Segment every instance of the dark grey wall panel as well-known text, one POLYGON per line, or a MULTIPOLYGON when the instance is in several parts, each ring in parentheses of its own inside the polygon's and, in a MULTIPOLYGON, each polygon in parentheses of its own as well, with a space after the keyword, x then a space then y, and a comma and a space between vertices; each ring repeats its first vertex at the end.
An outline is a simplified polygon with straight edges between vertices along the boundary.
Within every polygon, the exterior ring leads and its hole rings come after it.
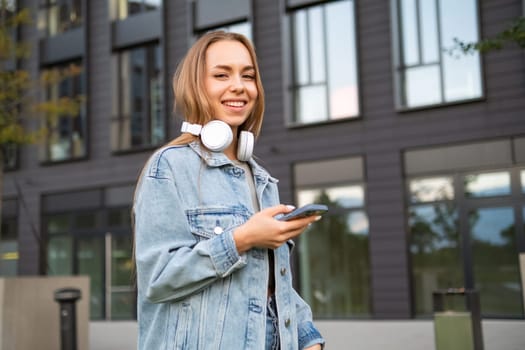
POLYGON ((112 26, 113 34, 112 44, 114 49, 135 45, 146 42, 155 40, 159 40, 162 35, 162 14, 161 10, 154 10, 131 16, 123 20, 114 22, 112 26))
POLYGON ((2 213, 1 213, 3 217, 14 216, 17 214, 18 210, 18 203, 17 199, 12 198, 10 199, 4 199, 2 202, 2 213))
POLYGON ((77 28, 50 38, 44 39, 40 41, 40 65, 48 65, 60 62, 81 58, 85 52, 85 40, 84 29, 82 28, 77 28))
POLYGON ((196 30, 218 26, 237 21, 245 20, 249 18, 251 13, 251 1, 247 0, 231 0, 227 1, 207 0, 195 0, 195 13, 194 15, 195 21, 194 25, 196 30))
POLYGON ((88 36, 87 69, 89 73, 87 76, 88 90, 88 109, 89 155, 90 159, 95 160, 98 164, 111 156, 110 149, 110 132, 111 104, 112 98, 115 93, 113 87, 114 79, 112 75, 111 64, 112 49, 111 42, 111 29, 109 11, 107 4, 105 6, 103 1, 88 1, 87 5, 91 20, 88 29, 88 36))
POLYGON ((309 5, 324 2, 321 0, 286 0, 286 4, 288 8, 292 8, 297 7, 309 5))
POLYGON ((45 195, 42 199, 43 212, 49 214, 49 213, 60 212, 71 210, 94 209, 101 208, 103 199, 101 190, 85 190, 87 191, 71 192, 45 195))
POLYGON ((515 159, 516 163, 521 164, 525 163, 525 137, 521 137, 514 139, 513 143, 515 159))
POLYGON ((105 198, 104 202, 106 206, 111 207, 124 206, 128 205, 132 202, 134 193, 135 185, 126 185, 124 186, 117 186, 109 188, 104 192, 105 198))
POLYGON ((464 170, 472 168, 481 168, 507 166, 512 166, 513 160, 512 161, 511 139, 506 140, 499 140, 476 143, 472 143, 464 145, 447 146, 443 147, 435 147, 428 149, 409 151, 405 152, 405 170, 407 175, 415 175, 425 173, 444 171, 464 170))
POLYGON ((298 163, 294 165, 294 170, 295 186, 303 186, 320 185, 328 183, 341 183, 349 181, 364 181, 364 166, 362 157, 352 157, 354 158, 331 159, 312 162, 298 163))

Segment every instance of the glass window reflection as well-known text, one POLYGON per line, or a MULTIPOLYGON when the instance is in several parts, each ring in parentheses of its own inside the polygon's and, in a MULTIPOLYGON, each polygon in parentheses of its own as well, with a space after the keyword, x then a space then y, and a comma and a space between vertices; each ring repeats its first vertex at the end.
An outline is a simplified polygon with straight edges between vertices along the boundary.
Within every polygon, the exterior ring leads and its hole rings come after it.
POLYGON ((497 172, 493 173, 475 174, 466 175, 464 179, 465 189, 466 195, 470 197, 485 197, 494 196, 509 195, 511 190, 510 183, 510 174, 507 172, 497 172))
POLYGON ((301 123, 309 123, 357 116, 359 112, 357 67, 355 33, 354 8, 354 1, 337 1, 294 11, 291 18, 293 69, 292 89, 294 101, 294 122, 301 123))
POLYGON ((301 249, 300 261, 301 285, 301 293, 309 302, 317 316, 330 318, 366 316, 370 314, 370 270, 368 250, 369 240, 368 236, 369 230, 368 218, 364 209, 364 187, 360 185, 348 185, 319 188, 301 189, 297 192, 298 201, 297 205, 303 205, 309 203, 323 203, 329 205, 329 212, 318 222, 311 225, 306 234, 302 235, 299 242, 301 249))
POLYGON ((315 189, 303 190, 298 193, 298 205, 304 205, 310 203, 315 203, 319 198, 326 197, 329 202, 343 208, 355 208, 364 206, 364 187, 361 185, 351 185, 349 186, 342 186, 328 187, 321 189, 315 189))
POLYGON ((48 275, 68 275, 72 274, 73 262, 73 257, 72 253, 73 249, 72 244, 72 237, 58 236, 60 237, 54 237, 49 240, 47 247, 47 259, 48 275))
POLYGON ((354 211, 348 214, 347 222, 347 226, 351 234, 368 235, 369 231, 369 224, 368 217, 364 211, 354 211))
POLYGON ((487 317, 520 318, 524 312, 520 297, 522 288, 518 263, 518 240, 514 220, 525 214, 525 207, 519 202, 520 213, 516 212, 517 208, 515 201, 520 199, 519 193, 523 191, 523 185, 511 184, 511 173, 515 171, 516 179, 521 176, 523 184, 524 169, 507 169, 498 171, 448 175, 408 180, 409 197, 408 216, 410 258, 415 312, 416 316, 432 316, 432 290, 454 287, 477 288, 480 292, 482 314, 487 317), (461 192, 454 192, 454 185, 462 188, 461 192), (463 276, 465 268, 467 275, 463 276))
POLYGON ((228 32, 238 33, 243 35, 247 37, 250 41, 253 41, 252 34, 252 27, 250 22, 242 22, 234 24, 233 24, 216 28, 212 29, 215 31, 218 30, 222 30, 228 32))
POLYGON ((115 320, 120 319, 131 319, 134 317, 135 303, 136 302, 134 289, 130 284, 133 273, 133 263, 131 254, 133 250, 132 241, 129 236, 113 236, 111 247, 111 280, 111 319, 115 320))
POLYGON ((130 211, 129 207, 117 207, 81 212, 75 211, 62 214, 52 214, 44 217, 47 238, 47 275, 88 275, 90 279, 90 319, 95 320, 109 319, 120 320, 130 320, 136 318, 135 295, 133 279, 132 245, 130 211))
POLYGON ((118 53, 113 63, 114 88, 113 105, 113 115, 111 132, 112 136, 112 149, 118 151, 149 147, 161 144, 165 138, 164 98, 162 70, 163 66, 160 44, 152 44, 146 46, 135 48, 118 53))
POLYGON ((79 110, 77 115, 60 115, 56 118, 50 118, 47 125, 48 131, 46 134, 46 147, 41 149, 41 157, 43 161, 48 161, 55 162, 74 159, 78 159, 86 156, 87 150, 86 140, 87 132, 87 115, 85 107, 86 106, 85 71, 82 63, 78 62, 56 65, 43 71, 42 75, 43 79, 48 79, 50 85, 47 87, 46 96, 47 101, 58 101, 62 99, 66 99, 79 104, 79 110))
POLYGON ((82 6, 82 0, 63 0, 59 1, 53 0, 40 0, 38 19, 38 28, 43 36, 53 36, 81 26, 83 21, 82 6))
POLYGON ((3 163, 4 169, 5 170, 16 170, 19 165, 19 151, 20 145, 19 145, 12 143, 7 143, 5 144, 4 145, 4 151, 5 155, 3 159, 4 165, 3 163))
POLYGON ((105 318, 105 304, 104 287, 105 283, 104 278, 104 241, 102 237, 93 237, 91 238, 83 238, 77 240, 76 254, 77 274, 89 276, 90 280, 90 319, 95 320, 100 320, 105 318))
POLYGON ((134 14, 158 9, 162 4, 162 0, 110 0, 110 10, 112 13, 112 18, 121 20, 126 18, 134 14))
POLYGON ((434 177, 432 178, 412 179, 409 184, 410 190, 410 198, 412 203, 426 202, 430 202, 444 200, 449 200, 454 198, 453 179, 450 177, 434 177))
MULTIPOLYGON (((0 231, 0 277, 11 276, 16 276, 18 272, 18 262, 19 258, 18 247, 18 217, 16 213, 13 215, 6 215, 3 211, 2 216, 0 231)), ((9 204, 6 202, 11 202, 13 206, 17 206, 18 204, 16 200, 12 200, 8 201, 3 201, 4 208, 9 204)))
POLYGON ((498 208, 485 208, 473 211, 469 216, 469 225, 471 230, 475 286, 480 292, 481 311, 484 316, 506 316, 523 317, 522 296, 515 227, 513 209, 509 207, 502 207, 498 208))
POLYGON ((399 77, 399 102, 401 106, 410 108, 482 97, 481 71, 479 54, 467 55, 452 55, 449 51, 454 45, 455 38, 465 42, 478 41, 478 14, 476 0, 469 0, 458 2, 451 0, 442 0, 438 4, 437 0, 392 0, 395 7, 399 9, 397 22, 398 26, 399 55, 396 70, 399 77))
POLYGON ((463 278, 463 263, 461 257, 461 253, 457 217, 457 209, 450 203, 439 203, 441 204, 413 206, 409 208, 409 237, 413 282, 413 290, 415 298, 415 309, 416 315, 431 315, 433 310, 432 303, 432 292, 438 289, 454 288, 464 285, 463 278))
POLYGON ((51 235, 56 234, 63 234, 67 233, 70 226, 70 216, 68 215, 56 215, 54 216, 49 218, 47 222, 47 233, 51 235))

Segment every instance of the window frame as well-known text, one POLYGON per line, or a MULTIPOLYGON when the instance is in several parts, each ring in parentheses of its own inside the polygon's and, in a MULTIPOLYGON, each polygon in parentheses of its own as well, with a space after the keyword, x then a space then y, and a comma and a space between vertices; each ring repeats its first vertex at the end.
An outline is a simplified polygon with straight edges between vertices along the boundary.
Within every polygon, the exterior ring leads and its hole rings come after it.
MULTIPOLYGON (((19 242, 19 221, 20 215, 19 210, 20 200, 15 197, 7 197, 3 198, 0 198, 2 201, 2 211, 1 224, 4 225, 6 221, 10 220, 14 221, 15 233, 14 231, 15 236, 13 239, 9 239, 9 241, 16 240, 16 273, 12 276, 17 276, 19 268, 19 253, 20 249, 19 242), (13 202, 14 210, 10 211, 5 210, 8 202, 13 202)), ((1 226, 0 229, 0 247, 2 244, 4 240, 2 236, 1 226)), ((0 277, 7 276, 0 273, 0 277)))
POLYGON ((86 9, 85 0, 38 0, 38 6, 39 30, 41 38, 48 38, 63 34, 69 31, 84 27, 86 20, 86 9), (65 2, 70 14, 75 7, 76 2, 79 6, 80 15, 77 21, 71 21, 61 22, 60 17, 59 8, 62 2, 65 2), (51 18, 53 11, 56 11, 56 29, 51 30, 51 18), (68 24, 68 28, 60 28, 63 24, 68 24))
MULTIPOLYGON (((287 1, 285 7, 285 12, 283 30, 283 56, 287 71, 282 80, 283 91, 285 92, 284 103, 284 108, 285 112, 284 121, 285 127, 290 129, 316 126, 357 120, 361 120, 363 116, 363 107, 361 85, 361 64, 360 56, 359 15, 357 12, 357 0, 335 0, 325 1, 299 0, 297 1, 287 1), (326 72, 325 83, 327 100, 325 106, 327 119, 304 122, 296 118, 296 105, 297 101, 296 94, 295 74, 294 43, 293 17, 297 11, 302 11, 311 9, 317 7, 324 7, 339 2, 348 2, 352 9, 354 15, 353 20, 353 25, 349 27, 352 32, 353 37, 350 41, 354 42, 353 51, 349 53, 354 56, 355 66, 354 71, 350 73, 355 76, 355 87, 357 88, 355 101, 357 104, 357 111, 355 115, 350 115, 342 117, 334 117, 330 116, 330 78, 326 72)), ((329 56, 326 50, 323 54, 326 69, 329 56)), ((323 21, 326 33, 326 21, 323 21)), ((328 34, 326 34, 324 39, 328 38, 328 34)))
MULTIPOLYGON (((67 267, 72 271, 71 275, 77 275, 79 271, 79 242, 83 239, 98 239, 103 248, 102 273, 100 277, 103 284, 101 306, 102 318, 90 319, 92 321, 105 321, 118 320, 129 321, 136 320, 137 314, 136 303, 132 303, 132 308, 130 312, 130 318, 112 318, 112 292, 134 292, 136 298, 136 289, 133 285, 131 278, 129 286, 113 286, 112 276, 113 260, 113 242, 115 238, 127 237, 132 241, 133 237, 131 221, 128 226, 123 226, 120 222, 115 225, 111 224, 110 215, 112 211, 117 210, 131 211, 131 197, 129 204, 124 204, 127 196, 117 198, 116 201, 107 197, 111 195, 109 191, 119 187, 86 189, 75 192, 67 192, 43 194, 41 220, 45 252, 42 258, 43 263, 41 267, 43 275, 50 275, 48 260, 49 244, 52 238, 57 237, 71 239, 71 266, 67 267), (67 202, 76 200, 74 199, 85 191, 94 194, 98 200, 92 201, 87 205, 81 208, 75 208, 75 204, 68 207, 68 203, 60 203, 60 208, 54 208, 52 204, 46 209, 46 196, 65 196, 58 199, 53 199, 67 202), (48 224, 53 217, 63 217, 67 223, 64 231, 50 234, 48 224), (94 227, 84 228, 76 226, 75 220, 82 214, 94 215, 94 227)), ((133 187, 127 185, 123 188, 133 187)))
MULTIPOLYGON (((405 212, 405 220, 407 239, 407 247, 410 276, 411 308, 412 318, 429 318, 431 314, 416 314, 415 286, 413 272, 413 263, 410 248, 411 243, 409 219, 410 208, 434 204, 443 204, 450 203, 455 206, 457 213, 457 221, 458 239, 461 261, 463 268, 464 288, 474 288, 476 284, 474 273, 475 264, 473 260, 472 235, 469 219, 470 213, 476 210, 483 209, 510 207, 513 211, 516 249, 517 249, 516 259, 519 263, 519 252, 525 252, 525 197, 520 186, 520 173, 525 170, 524 165, 513 165, 504 167, 490 166, 453 170, 434 171, 407 175, 404 180, 405 212), (511 193, 507 195, 501 195, 481 197, 469 197, 466 193, 464 180, 467 175, 500 173, 507 171, 510 175, 510 185, 511 193), (453 192, 453 198, 430 201, 415 202, 411 200, 411 193, 410 184, 412 180, 431 178, 444 177, 452 178, 453 192)), ((490 314, 482 314, 483 318, 497 318, 512 319, 517 318, 490 314)), ((523 317, 517 319, 525 319, 525 305, 522 305, 523 317)))
MULTIPOLYGON (((443 76, 445 75, 441 57, 438 58, 439 66, 440 88, 441 102, 418 105, 410 107, 402 101, 406 98, 406 88, 403 84, 406 74, 402 63, 402 26, 401 7, 400 0, 390 0, 391 38, 393 90, 396 111, 400 113, 438 108, 478 102, 486 100, 485 77, 485 73, 483 55, 478 54, 479 70, 479 87, 480 95, 475 97, 469 97, 456 100, 446 101, 444 94, 443 76)), ((479 0, 473 0, 476 10, 476 29, 479 41, 481 30, 481 12, 479 0)), ((441 46, 441 33, 438 28, 438 39, 439 45, 438 52, 440 53, 444 50, 441 46)), ((437 9, 437 21, 439 22, 440 17, 439 9, 437 9)), ((422 42, 418 31, 418 43, 422 42)), ((420 15, 416 19, 420 24, 420 15)), ((437 3, 440 0, 433 0, 437 3)), ((421 0, 413 0, 418 2, 421 0)))
POLYGON ((147 0, 140 0, 139 4, 140 10, 136 12, 130 13, 129 8, 129 0, 125 1, 126 8, 124 12, 122 5, 123 5, 122 1, 116 0, 110 0, 108 3, 110 15, 110 19, 113 21, 121 21, 131 17, 145 13, 151 11, 156 11, 160 9, 164 6, 164 0, 161 0, 159 6, 154 8, 148 9, 147 6, 147 0), (126 12, 126 14, 123 13, 126 12))
MULTIPOLYGON (((299 193, 303 191, 316 190, 321 191, 336 188, 359 187, 363 191, 360 205, 345 206, 337 209, 329 207, 329 211, 319 223, 320 225, 331 216, 348 218, 353 213, 365 213, 368 225, 366 234, 368 247, 366 252, 368 268, 368 284, 366 288, 368 293, 366 303, 357 306, 367 306, 367 313, 358 313, 354 310, 350 310, 345 316, 336 318, 349 319, 367 319, 373 317, 372 265, 372 257, 370 252, 371 236, 367 186, 365 169, 367 160, 361 155, 347 155, 347 156, 325 159, 302 160, 295 162, 292 166, 292 191, 295 202, 299 205, 305 203, 299 203, 299 193), (333 168, 334 172, 326 173, 325 168, 333 168)), ((304 247, 298 249, 299 253, 294 256, 294 271, 297 277, 294 282, 297 290, 304 295, 306 301, 311 296, 310 290, 304 290, 305 285, 304 276, 311 273, 304 270, 310 265, 304 262, 310 259, 307 253, 303 251, 304 247)), ((308 233, 298 238, 299 247, 305 244, 302 239, 308 239, 308 233)), ((333 319, 333 315, 320 316, 317 312, 317 317, 324 319, 333 319)), ((355 308, 354 304, 349 308, 355 308)))
MULTIPOLYGON (((48 120, 45 121, 45 126, 47 130, 55 131, 60 129, 60 123, 64 118, 79 119, 80 130, 80 134, 84 136, 82 140, 82 145, 83 151, 81 155, 77 156, 74 155, 74 139, 73 135, 76 130, 74 126, 70 129, 68 136, 68 143, 70 147, 69 153, 67 157, 58 159, 52 159, 51 154, 51 148, 53 144, 50 141, 50 136, 48 132, 41 148, 40 164, 45 166, 72 162, 83 161, 89 158, 89 129, 88 97, 88 93, 86 63, 85 59, 78 59, 59 64, 42 67, 41 71, 58 69, 61 70, 70 65, 77 65, 82 68, 78 76, 69 77, 63 80, 73 80, 68 83, 72 85, 68 90, 69 94, 66 96, 71 98, 80 97, 84 98, 80 105, 79 114, 76 116, 64 116, 57 118, 55 126, 50 125, 48 120), (77 83, 77 78, 80 92, 75 94, 77 83)), ((60 84, 64 81, 62 80, 48 87, 44 93, 44 100, 49 101, 53 89, 60 90, 60 84)), ((60 93, 58 93, 57 98, 61 98, 60 93)), ((76 123, 74 119, 71 123, 76 123)))
MULTIPOLYGON (((131 124, 133 120, 132 115, 133 105, 133 101, 130 100, 130 115, 127 119, 123 110, 127 109, 123 104, 125 100, 124 96, 125 90, 121 88, 123 81, 122 62, 124 55, 130 56, 133 50, 145 50, 145 54, 146 60, 145 65, 147 76, 142 78, 147 80, 147 86, 143 90, 150 93, 151 83, 151 73, 155 71, 155 58, 160 59, 160 65, 159 82, 162 88, 165 84, 164 72, 166 68, 163 46, 160 41, 151 41, 113 51, 112 58, 112 78, 115 85, 113 92, 112 101, 112 110, 110 122, 110 135, 111 153, 117 155, 141 152, 154 149, 166 142, 168 135, 168 122, 166 110, 166 95, 164 89, 160 88, 160 119, 163 125, 162 127, 163 135, 161 139, 158 143, 150 142, 147 144, 142 143, 136 146, 132 146, 131 124), (129 147, 125 148, 121 146, 123 128, 119 126, 128 119, 130 127, 125 132, 129 132, 129 147), (113 127, 117 127, 118 135, 113 135, 113 127), (158 52, 159 58, 155 57, 156 52, 158 52)), ((142 115, 146 115, 148 130, 149 130, 148 137, 151 141, 152 135, 153 116, 151 112, 152 100, 150 94, 143 96, 142 100, 148 102, 142 109, 142 115)), ((132 76, 128 73, 127 75, 131 83, 132 76)))

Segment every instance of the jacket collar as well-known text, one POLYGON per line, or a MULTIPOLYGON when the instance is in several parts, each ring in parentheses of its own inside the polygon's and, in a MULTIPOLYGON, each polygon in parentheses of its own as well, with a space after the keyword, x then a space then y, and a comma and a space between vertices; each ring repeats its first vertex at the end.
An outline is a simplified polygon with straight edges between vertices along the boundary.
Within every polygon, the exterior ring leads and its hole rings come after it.
MULTIPOLYGON (((189 144, 190 148, 198 154, 204 161, 208 166, 213 167, 218 167, 226 165, 234 165, 233 161, 228 158, 224 153, 220 152, 212 152, 204 148, 199 141, 194 141, 189 144)), ((276 178, 271 177, 268 172, 257 163, 253 158, 253 157, 249 159, 248 163, 250 166, 255 177, 260 180, 274 182, 279 182, 276 178)))

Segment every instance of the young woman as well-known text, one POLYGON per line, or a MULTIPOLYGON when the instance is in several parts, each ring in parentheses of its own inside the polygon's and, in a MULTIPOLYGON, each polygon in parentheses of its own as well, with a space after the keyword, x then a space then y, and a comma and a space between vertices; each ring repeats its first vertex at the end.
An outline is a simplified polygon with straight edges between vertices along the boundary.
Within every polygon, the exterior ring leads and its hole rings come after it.
POLYGON ((290 262, 291 239, 302 233, 308 225, 321 217, 311 217, 282 222, 275 217, 290 212, 294 208, 279 203, 277 181, 251 158, 253 138, 260 133, 264 110, 264 95, 254 49, 245 37, 236 33, 212 32, 201 37, 191 48, 179 66, 174 78, 175 105, 185 120, 180 136, 153 154, 143 171, 137 187, 134 204, 136 260, 138 291, 139 350, 160 349, 226 349, 230 350, 267 349, 321 349, 324 340, 313 324, 310 308, 293 289, 290 262))

